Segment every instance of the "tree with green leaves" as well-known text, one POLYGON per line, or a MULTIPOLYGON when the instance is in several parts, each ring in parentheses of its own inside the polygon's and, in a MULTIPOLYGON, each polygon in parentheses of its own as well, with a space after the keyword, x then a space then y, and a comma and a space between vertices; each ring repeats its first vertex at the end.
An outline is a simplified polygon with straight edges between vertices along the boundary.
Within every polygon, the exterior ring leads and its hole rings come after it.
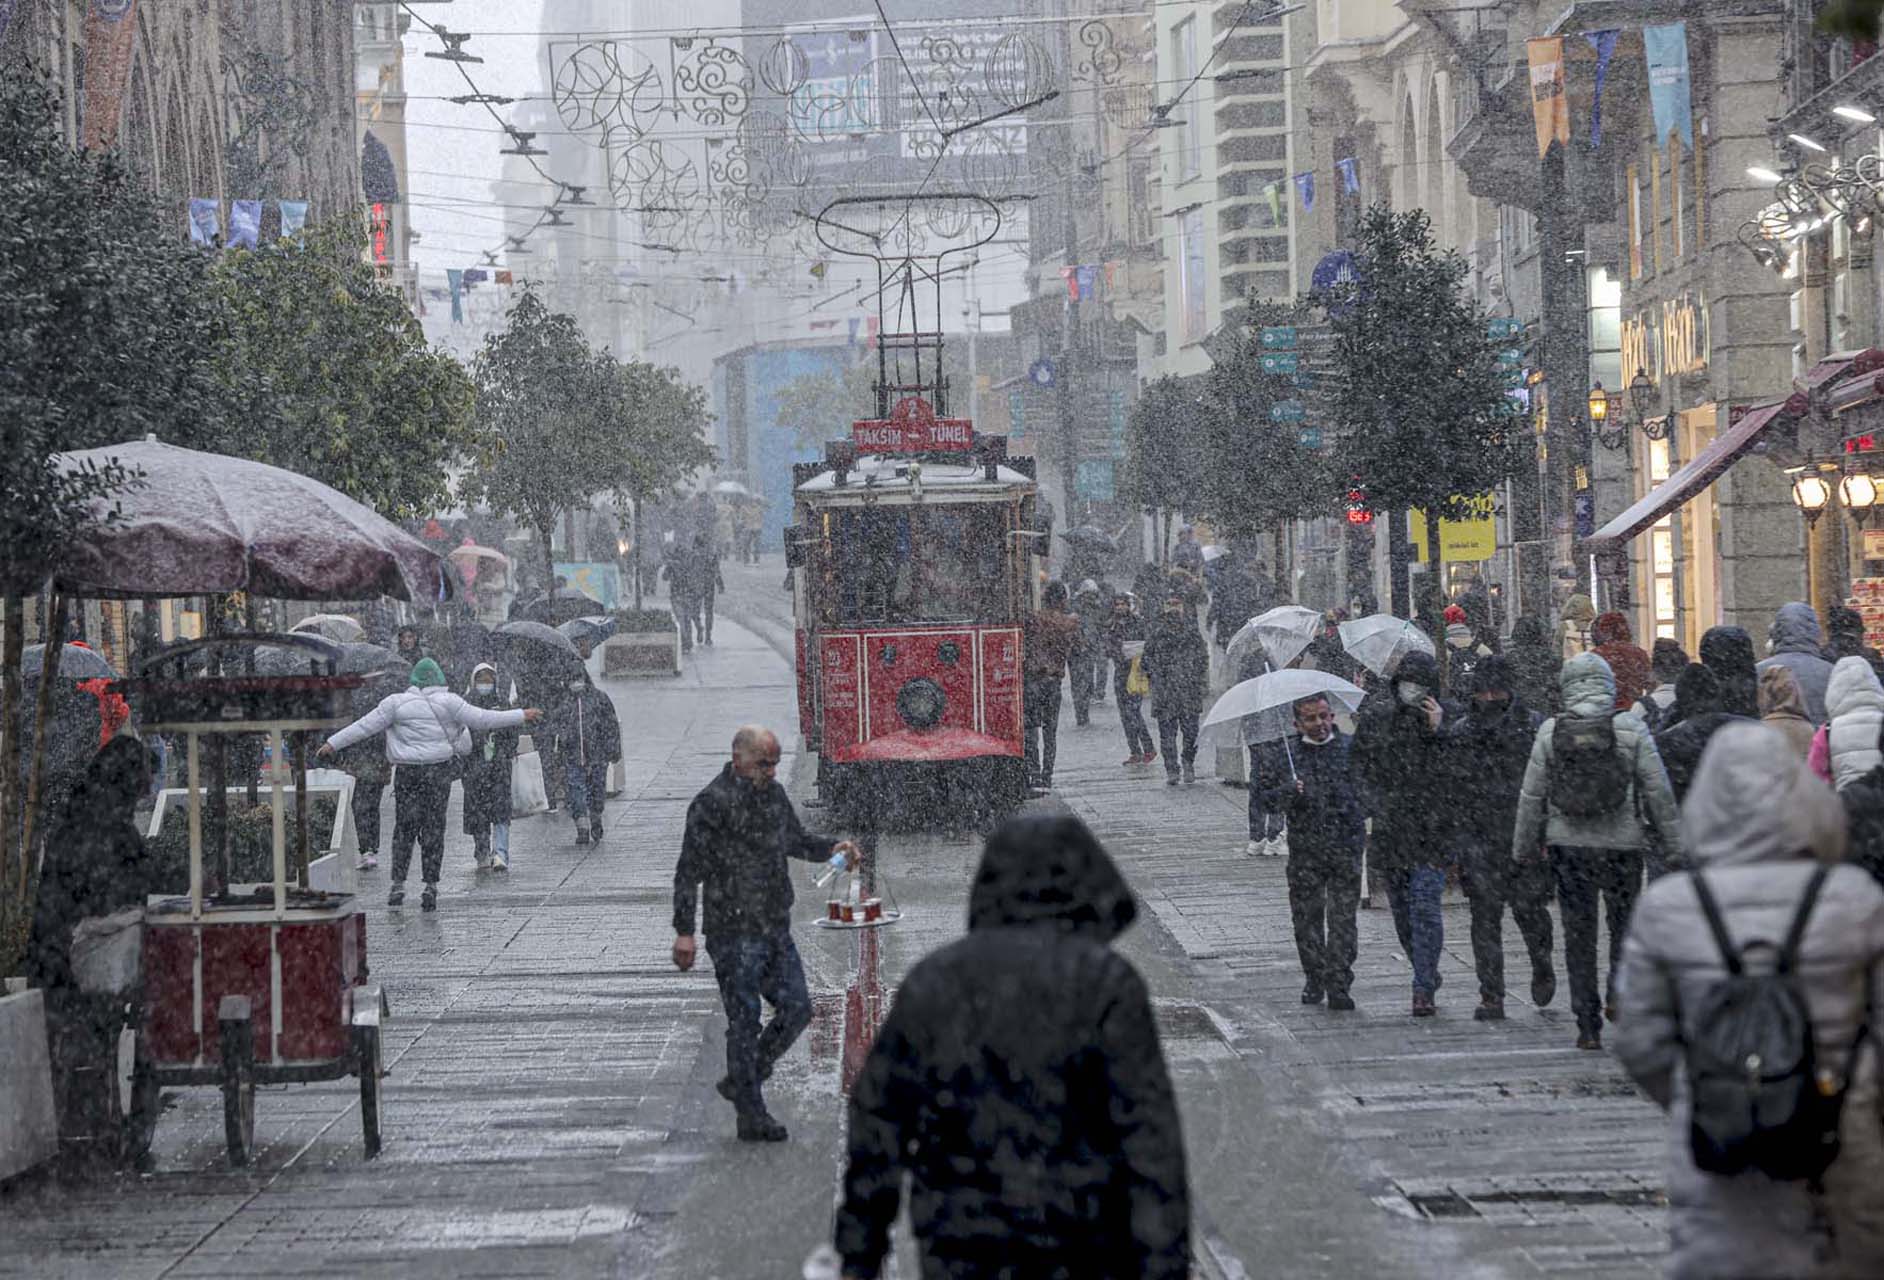
POLYGON ((1224 408, 1197 382, 1166 375, 1146 385, 1127 422, 1127 449, 1121 491, 1156 520, 1163 517, 1159 556, 1169 539, 1172 515, 1200 511, 1205 455, 1197 445, 1206 434, 1228 430, 1214 421, 1225 416, 1224 408))
MULTIPOLYGON (((97 503, 138 478, 119 466, 62 474, 52 461, 56 454, 131 440, 150 432, 180 445, 199 445, 201 428, 216 412, 208 364, 214 330, 213 310, 203 285, 208 263, 114 156, 74 150, 62 135, 60 99, 44 75, 18 62, 0 69, 0 276, 0 562, 4 643, 0 650, 0 729, 20 725, 24 596, 38 591, 60 550, 92 516, 97 503)), ((32 894, 33 864, 21 831, 45 827, 21 792, 20 732, 0 735, 0 971, 10 972, 32 894)), ((47 657, 35 719, 43 721, 60 649, 54 645, 47 657)), ((55 597, 51 616, 63 628, 64 599, 55 597)))
POLYGON ((629 508, 635 559, 632 574, 635 611, 642 611, 643 571, 643 514, 647 501, 669 494, 694 473, 717 463, 717 453, 704 437, 710 418, 706 390, 684 380, 677 369, 632 361, 613 368, 611 415, 627 429, 624 463, 616 494, 629 508))
POLYGON ((298 237, 218 256, 209 280, 219 319, 213 356, 227 428, 217 442, 220 451, 277 465, 321 481, 394 519, 436 512, 450 499, 449 472, 461 460, 482 458, 488 445, 473 414, 474 386, 462 366, 444 351, 430 347, 401 294, 381 282, 363 256, 365 237, 362 219, 349 215, 329 220, 298 237))
MULTIPOLYGON (((1356 248, 1357 278, 1316 298, 1327 309, 1334 335, 1335 386, 1327 406, 1338 435, 1335 460, 1341 476, 1356 476, 1371 508, 1391 514, 1398 542, 1406 510, 1419 507, 1427 513, 1427 562, 1436 583, 1441 568, 1439 518, 1465 519, 1480 513, 1474 503, 1509 476, 1514 462, 1506 438, 1514 423, 1506 373, 1499 363, 1499 344, 1489 337, 1486 313, 1462 288, 1468 267, 1455 251, 1437 249, 1424 210, 1399 212, 1377 204, 1364 215, 1356 248)), ((1396 562, 1396 601, 1403 595, 1404 556, 1396 562)))
POLYGON ((799 375, 780 388, 774 423, 781 429, 791 430, 798 447, 819 453, 827 441, 847 436, 851 422, 875 415, 874 383, 877 369, 873 361, 862 361, 841 369, 833 367, 799 375))

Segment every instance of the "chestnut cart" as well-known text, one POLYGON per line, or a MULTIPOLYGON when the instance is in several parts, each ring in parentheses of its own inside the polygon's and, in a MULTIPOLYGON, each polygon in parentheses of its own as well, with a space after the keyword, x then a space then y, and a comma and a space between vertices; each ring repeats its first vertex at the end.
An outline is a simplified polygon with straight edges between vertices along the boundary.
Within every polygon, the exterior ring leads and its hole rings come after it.
POLYGON ((244 1166, 253 1156, 256 1086, 358 1077, 365 1152, 370 1159, 380 1151, 381 1024, 389 1011, 380 988, 369 984, 365 918, 356 895, 310 888, 306 764, 311 741, 343 723, 347 692, 363 683, 361 676, 336 674, 332 646, 307 636, 217 637, 172 648, 121 689, 139 702, 143 728, 184 742, 188 786, 189 886, 187 895, 152 898, 147 905, 142 956, 141 1057, 160 1086, 220 1086, 230 1162, 244 1166), (274 761, 292 760, 292 795, 282 769, 270 770, 272 875, 265 883, 233 883, 228 806, 229 758, 240 735, 262 735, 274 761), (238 659, 241 647, 263 644, 305 651, 307 675, 195 674, 197 667, 238 673, 255 667, 238 659))

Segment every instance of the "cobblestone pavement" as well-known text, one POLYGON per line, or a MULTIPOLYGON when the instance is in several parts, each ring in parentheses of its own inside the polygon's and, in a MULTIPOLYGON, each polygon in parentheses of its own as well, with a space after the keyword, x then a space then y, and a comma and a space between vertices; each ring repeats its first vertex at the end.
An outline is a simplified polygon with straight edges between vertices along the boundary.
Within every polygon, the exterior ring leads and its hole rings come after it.
MULTIPOLYGON (((264 1089, 256 1107, 260 1157, 250 1171, 227 1169, 215 1090, 178 1091, 158 1137, 156 1173, 82 1185, 25 1184, 0 1197, 7 1232, 0 1276, 354 1275, 671 1277, 675 1280, 788 1276, 827 1233, 843 1138, 838 1082, 844 989, 857 964, 855 935, 798 931, 819 1016, 767 1091, 794 1140, 777 1148, 734 1143, 729 1109, 711 1092, 724 1060, 716 994, 708 972, 677 976, 667 961, 670 878, 685 803, 722 762, 733 728, 751 718, 792 725, 788 621, 775 557, 755 569, 728 565, 729 586, 715 649, 696 651, 680 680, 610 683, 625 724, 628 784, 599 847, 578 849, 562 817, 519 819, 509 880, 478 876, 454 815, 440 912, 383 907, 383 871, 368 880, 371 954, 392 999, 383 1157, 363 1162, 352 1083, 264 1089)), ((1065 717, 1056 797, 1095 826, 1120 860, 1148 910, 1122 943, 1157 998, 1190 1149, 1200 1276, 1650 1274, 1663 1247, 1657 1171, 1659 1120, 1605 1057, 1576 1053, 1567 1010, 1533 1011, 1514 995, 1507 1024, 1471 1023, 1472 983, 1464 907, 1451 907, 1441 1017, 1417 1024, 1407 1017, 1407 970, 1384 911, 1363 912, 1356 1015, 1300 1007, 1281 861, 1242 857, 1242 791, 1210 781, 1179 789, 1118 765, 1122 741, 1108 705, 1082 730, 1065 717)), ((959 931, 977 844, 965 835, 886 836, 882 872, 908 915, 880 934, 885 984, 959 931)), ((1510 971, 1520 992, 1525 963, 1513 933, 1510 971)), ((906 1240, 891 1274, 913 1277, 906 1240)))

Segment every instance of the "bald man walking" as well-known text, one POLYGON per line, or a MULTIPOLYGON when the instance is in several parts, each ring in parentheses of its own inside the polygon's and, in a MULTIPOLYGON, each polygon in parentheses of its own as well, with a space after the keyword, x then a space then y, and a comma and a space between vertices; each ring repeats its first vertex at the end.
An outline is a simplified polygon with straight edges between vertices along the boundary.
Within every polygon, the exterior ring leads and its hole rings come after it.
POLYGON ((704 928, 727 1018, 727 1072, 717 1090, 735 1106, 740 1141, 784 1141, 788 1132, 766 1109, 760 1087, 777 1061, 810 1023, 811 1005, 802 964, 790 933, 793 889, 787 858, 819 863, 839 853, 853 866, 858 852, 854 843, 808 834, 775 776, 781 755, 777 736, 762 726, 743 726, 734 737, 731 762, 690 804, 675 881, 673 961, 682 972, 691 969, 696 957, 695 918, 697 901, 704 886, 704 928), (761 999, 772 1006, 773 1016, 761 1031, 761 999))

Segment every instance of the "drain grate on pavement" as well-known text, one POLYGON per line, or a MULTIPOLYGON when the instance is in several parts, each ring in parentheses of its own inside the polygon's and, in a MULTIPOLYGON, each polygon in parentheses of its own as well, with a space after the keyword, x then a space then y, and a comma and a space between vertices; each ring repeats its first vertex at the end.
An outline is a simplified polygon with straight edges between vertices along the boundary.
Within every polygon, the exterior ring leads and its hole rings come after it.
POLYGON ((1377 1203, 1404 1216, 1433 1220, 1495 1220, 1506 1224, 1527 1219, 1536 1223, 1609 1210, 1656 1213, 1668 1206, 1665 1189, 1633 1181, 1580 1184, 1554 1180, 1533 1185, 1504 1185, 1493 1183, 1467 1188, 1451 1185, 1415 1184, 1411 1186, 1391 1185, 1394 1194, 1375 1198, 1377 1203))

